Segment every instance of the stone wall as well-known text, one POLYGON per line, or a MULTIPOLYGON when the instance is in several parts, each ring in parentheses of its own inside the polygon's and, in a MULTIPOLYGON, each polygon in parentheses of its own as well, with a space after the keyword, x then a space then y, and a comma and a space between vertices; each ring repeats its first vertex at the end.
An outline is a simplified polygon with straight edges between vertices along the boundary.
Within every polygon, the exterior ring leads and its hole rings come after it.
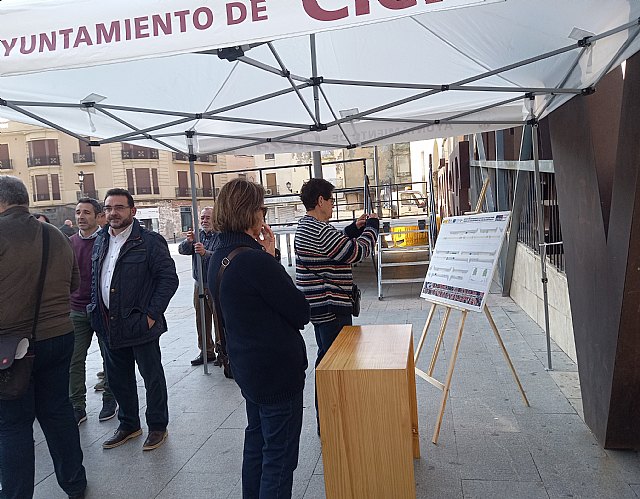
MULTIPOLYGON (((545 328, 543 293, 541 279, 540 257, 524 244, 518 243, 515 260, 511 288, 511 297, 541 328, 545 328)), ((547 265, 550 332, 551 337, 562 350, 572 359, 577 362, 567 280, 565 274, 559 271, 551 265, 547 265)))

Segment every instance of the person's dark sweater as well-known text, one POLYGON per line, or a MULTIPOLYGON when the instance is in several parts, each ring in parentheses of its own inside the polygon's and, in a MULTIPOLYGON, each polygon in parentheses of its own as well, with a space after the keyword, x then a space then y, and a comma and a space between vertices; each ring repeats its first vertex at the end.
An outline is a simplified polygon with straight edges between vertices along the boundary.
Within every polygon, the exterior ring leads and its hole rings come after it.
POLYGON ((86 312, 86 307, 91 301, 91 288, 92 266, 91 256, 95 240, 95 238, 81 238, 79 234, 75 234, 69 238, 78 263, 80 274, 80 287, 70 295, 70 299, 71 309, 75 311, 86 312))
POLYGON ((267 404, 286 401, 303 390, 307 363, 306 349, 300 330, 309 322, 310 314, 309 306, 302 292, 297 289, 289 275, 275 258, 263 250, 261 245, 245 233, 220 233, 209 267, 208 281, 212 295, 216 296, 217 275, 223 259, 237 246, 248 246, 251 250, 238 253, 224 272, 220 292, 220 300, 226 333, 227 348, 233 375, 245 398, 257 404, 267 404))

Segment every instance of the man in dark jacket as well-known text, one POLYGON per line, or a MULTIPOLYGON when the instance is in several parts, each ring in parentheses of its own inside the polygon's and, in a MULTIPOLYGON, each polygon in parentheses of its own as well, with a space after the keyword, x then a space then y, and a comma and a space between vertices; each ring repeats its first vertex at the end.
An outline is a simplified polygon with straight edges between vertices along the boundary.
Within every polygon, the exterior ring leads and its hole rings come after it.
POLYGON ((78 429, 68 395, 70 362, 74 346, 73 326, 69 317, 69 293, 77 288, 80 280, 72 249, 67 238, 52 225, 38 222, 28 211, 29 195, 22 181, 16 177, 0 175, 0 288, 0 335, 17 334, 31 335, 42 257, 42 233, 46 230, 49 236, 49 247, 46 272, 36 330, 34 348, 35 358, 29 390, 17 400, 0 400, 0 472, 2 485, 1 498, 29 498, 33 496, 35 464, 33 432, 33 423, 36 416, 45 435, 59 485, 70 498, 83 497, 87 484, 78 429))
POLYGON ((167 437, 168 411, 166 382, 162 365, 159 338, 167 329, 164 313, 178 286, 178 279, 174 263, 165 240, 159 234, 143 229, 134 217, 136 210, 131 194, 126 189, 110 189, 106 194, 104 208, 108 224, 100 233, 95 243, 92 258, 92 299, 87 309, 90 314, 93 329, 102 335, 105 345, 105 363, 110 387, 120 407, 118 415, 120 423, 113 436, 102 443, 105 449, 116 447, 142 434, 140 423, 135 370, 136 363, 145 383, 147 407, 145 415, 149 433, 142 450, 152 450, 163 444, 167 437))

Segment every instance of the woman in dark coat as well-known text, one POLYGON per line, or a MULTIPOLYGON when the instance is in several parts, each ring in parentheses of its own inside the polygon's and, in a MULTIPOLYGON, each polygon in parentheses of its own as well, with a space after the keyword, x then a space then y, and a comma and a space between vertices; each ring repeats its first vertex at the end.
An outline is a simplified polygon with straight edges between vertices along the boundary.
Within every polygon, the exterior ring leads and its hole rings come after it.
POLYGON ((210 262, 208 280, 214 300, 218 297, 226 333, 226 344, 232 373, 246 401, 247 425, 245 432, 242 473, 243 498, 247 499, 290 498, 294 471, 297 466, 303 407, 302 399, 307 361, 305 345, 300 331, 309 321, 310 313, 307 301, 276 258, 274 234, 265 222, 264 189, 260 185, 240 179, 234 179, 222 188, 214 206, 214 227, 220 234, 210 262), (218 288, 218 273, 224 259, 226 266, 218 288))

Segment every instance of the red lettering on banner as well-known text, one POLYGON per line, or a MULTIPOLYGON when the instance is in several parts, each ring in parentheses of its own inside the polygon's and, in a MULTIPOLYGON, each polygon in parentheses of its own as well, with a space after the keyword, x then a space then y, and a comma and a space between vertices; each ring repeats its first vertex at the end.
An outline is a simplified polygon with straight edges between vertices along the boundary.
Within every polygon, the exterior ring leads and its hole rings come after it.
POLYGON ((379 0, 380 4, 385 7, 392 10, 399 10, 415 6, 418 2, 415 0, 379 0))
POLYGON ((150 36, 148 32, 145 32, 149 29, 148 20, 148 16, 144 16, 142 17, 138 17, 134 18, 134 22, 135 38, 138 39, 142 38, 146 38, 150 36))
POLYGON ((252 21, 268 20, 268 16, 265 14, 261 15, 261 13, 266 12, 266 5, 257 5, 260 4, 264 4, 266 0, 251 0, 252 16, 252 21))
POLYGON ((11 51, 15 47, 17 42, 17 38, 13 38, 10 42, 11 43, 7 43, 7 40, 4 40, 4 39, 0 41, 5 49, 5 53, 4 55, 5 57, 9 56, 11 51))
POLYGON ((159 35, 160 29, 166 35, 170 35, 172 32, 171 17, 171 13, 166 13, 164 20, 161 16, 156 14, 152 16, 152 29, 154 37, 159 35))
POLYGON ((131 21, 130 19, 125 19, 124 23, 125 27, 125 40, 131 40, 132 36, 131 21))
POLYGON ((30 35, 29 37, 31 42, 29 47, 27 50, 26 45, 27 41, 27 37, 23 36, 21 38, 20 54, 29 54, 33 52, 35 50, 36 46, 36 35, 30 35))
POLYGON ((356 16, 369 14, 370 13, 370 9, 369 0, 355 0, 356 16))
MULTIPOLYGON (((333 10, 328 10, 323 8, 319 5, 318 0, 302 0, 303 6, 306 13, 314 19, 321 21, 335 21, 349 16, 349 7, 345 6, 341 8, 333 10)), ((377 0, 382 7, 392 10, 400 10, 417 6, 417 0, 377 0)), ((358 16, 370 14, 370 4, 371 0, 353 0, 355 8, 355 16, 358 16)), ((427 4, 440 2, 444 0, 425 0, 426 5, 427 4)))
POLYGON ((65 29, 59 30, 59 34, 63 36, 63 48, 67 50, 70 46, 70 35, 73 31, 72 27, 67 29, 65 29))
POLYGON ((200 7, 194 11, 193 16, 193 24, 195 28, 199 30, 203 30, 207 29, 212 26, 214 21, 214 17, 213 13, 209 8, 205 7, 200 7), (205 22, 203 23, 200 22, 200 14, 205 14, 205 22))
POLYGON ((109 43, 113 40, 117 42, 121 41, 120 26, 120 21, 113 21, 110 25, 108 32, 106 26, 102 23, 96 24, 96 44, 109 43))
POLYGON ((49 51, 55 51, 56 47, 56 32, 52 31, 49 38, 48 33, 41 33, 40 36, 39 52, 44 52, 45 44, 49 51))
POLYGON ((344 18, 348 16, 348 8, 346 7, 332 11, 321 8, 317 1, 318 0, 303 0, 303 7, 306 13, 311 17, 317 20, 324 21, 333 21, 344 18))
POLYGON ((243 3, 239 2, 231 2, 226 4, 227 20, 227 25, 231 25, 238 24, 246 20, 247 14, 247 8, 243 3), (238 12, 234 12, 235 9, 238 12))
POLYGON ((73 48, 77 48, 81 43, 85 43, 89 46, 93 45, 89 32, 85 26, 81 26, 78 30, 73 47, 73 48))
POLYGON ((185 31, 186 33, 186 16, 191 12, 188 10, 181 10, 183 11, 178 11, 174 12, 174 16, 178 17, 179 19, 180 32, 184 33, 185 31))

